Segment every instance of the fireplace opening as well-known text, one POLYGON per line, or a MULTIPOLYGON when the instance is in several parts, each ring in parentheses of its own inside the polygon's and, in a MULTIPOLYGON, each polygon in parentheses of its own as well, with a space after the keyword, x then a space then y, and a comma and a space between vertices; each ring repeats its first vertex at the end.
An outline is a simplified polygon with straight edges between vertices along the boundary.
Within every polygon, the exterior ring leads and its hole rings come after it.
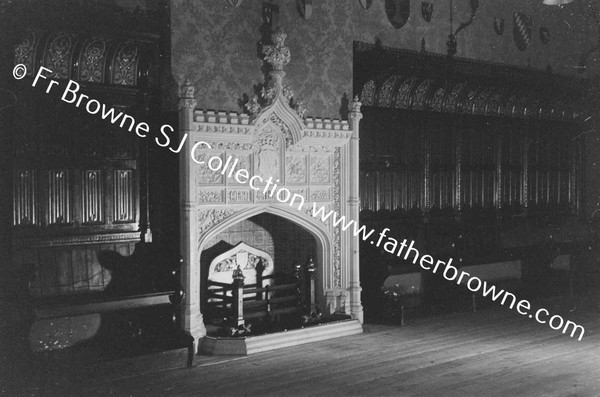
POLYGON ((234 288, 234 275, 240 272, 243 277, 244 286, 243 293, 244 324, 253 327, 252 333, 272 330, 276 327, 291 328, 306 321, 306 315, 311 316, 311 276, 309 267, 314 265, 313 298, 313 313, 321 313, 322 303, 322 288, 318 288, 322 272, 322 251, 316 238, 305 228, 284 217, 265 212, 242 220, 231 225, 205 242, 201 255, 201 304, 205 323, 209 332, 211 327, 237 326, 233 319, 235 293, 234 288))

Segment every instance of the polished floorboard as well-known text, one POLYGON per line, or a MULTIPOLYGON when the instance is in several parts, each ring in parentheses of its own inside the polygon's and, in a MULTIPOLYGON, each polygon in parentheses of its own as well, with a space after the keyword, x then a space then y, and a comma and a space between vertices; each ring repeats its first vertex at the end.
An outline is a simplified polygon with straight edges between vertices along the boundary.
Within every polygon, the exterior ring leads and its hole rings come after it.
POLYGON ((581 324, 586 330, 581 342, 507 309, 491 308, 474 313, 462 313, 410 320, 404 327, 386 325, 368 325, 364 334, 242 357, 196 357, 194 368, 148 369, 147 373, 128 374, 124 368, 110 374, 77 367, 55 368, 53 381, 41 393, 47 395, 126 396, 355 396, 600 396, 600 310, 597 304, 584 309, 570 310, 556 307, 565 318, 581 324))

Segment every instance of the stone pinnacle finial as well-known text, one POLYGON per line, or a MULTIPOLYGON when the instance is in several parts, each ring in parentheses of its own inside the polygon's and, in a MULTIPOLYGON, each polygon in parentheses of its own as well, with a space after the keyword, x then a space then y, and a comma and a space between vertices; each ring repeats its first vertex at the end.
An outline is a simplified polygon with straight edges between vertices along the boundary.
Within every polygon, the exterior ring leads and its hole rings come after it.
POLYGON ((181 89, 181 97, 184 98, 194 98, 194 93, 195 89, 190 80, 186 79, 181 89))
POLYGON ((284 66, 290 61, 290 53, 289 48, 285 46, 284 42, 287 37, 287 35, 281 27, 278 27, 273 33, 271 37, 273 44, 264 46, 264 58, 268 63, 272 65, 274 71, 282 71, 284 66))

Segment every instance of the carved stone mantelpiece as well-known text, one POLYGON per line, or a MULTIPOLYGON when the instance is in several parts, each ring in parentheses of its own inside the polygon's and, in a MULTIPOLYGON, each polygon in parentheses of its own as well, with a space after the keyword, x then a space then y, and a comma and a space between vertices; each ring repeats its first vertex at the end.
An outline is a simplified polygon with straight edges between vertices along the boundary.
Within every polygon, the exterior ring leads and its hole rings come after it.
MULTIPOLYGON (((291 57, 283 42, 285 35, 278 31, 274 44, 267 48, 265 59, 273 65, 268 84, 268 100, 251 116, 229 112, 213 112, 181 107, 180 135, 189 134, 190 142, 205 141, 212 147, 196 153, 196 159, 207 161, 217 155, 225 162, 230 157, 238 160, 235 170, 245 169, 250 177, 259 177, 251 187, 245 180, 241 182, 194 162, 188 149, 180 153, 180 183, 182 205, 181 222, 181 253, 184 260, 184 286, 188 290, 184 323, 186 330, 196 338, 204 336, 193 331, 203 329, 203 324, 196 324, 202 317, 200 310, 200 259, 206 242, 230 226, 258 214, 265 212, 280 216, 299 225, 311 233, 317 242, 318 290, 319 303, 322 311, 347 313, 362 321, 362 311, 358 273, 358 238, 312 216, 314 203, 328 212, 334 209, 341 216, 358 221, 358 201, 358 173, 352 166, 358 163, 358 123, 360 112, 355 102, 351 112, 351 123, 338 120, 303 118, 289 106, 289 89, 283 86, 283 67, 291 57), (282 188, 302 197, 304 201, 281 202, 265 188, 268 178, 278 186, 276 191, 282 188)), ((182 89, 184 101, 194 94, 182 89)))

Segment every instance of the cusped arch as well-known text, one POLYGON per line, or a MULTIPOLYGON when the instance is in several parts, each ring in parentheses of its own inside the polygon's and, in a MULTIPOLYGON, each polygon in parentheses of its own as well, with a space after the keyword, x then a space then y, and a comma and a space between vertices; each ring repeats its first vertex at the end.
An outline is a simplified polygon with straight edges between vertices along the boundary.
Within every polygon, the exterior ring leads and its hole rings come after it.
POLYGON ((200 256, 206 242, 231 226, 237 223, 263 213, 267 213, 279 216, 296 224, 302 227, 314 237, 317 242, 317 248, 321 251, 318 260, 321 265, 331 256, 333 242, 324 224, 298 210, 296 207, 290 207, 282 205, 265 205, 263 206, 255 206, 242 210, 207 230, 201 237, 199 243, 199 250, 200 256))

